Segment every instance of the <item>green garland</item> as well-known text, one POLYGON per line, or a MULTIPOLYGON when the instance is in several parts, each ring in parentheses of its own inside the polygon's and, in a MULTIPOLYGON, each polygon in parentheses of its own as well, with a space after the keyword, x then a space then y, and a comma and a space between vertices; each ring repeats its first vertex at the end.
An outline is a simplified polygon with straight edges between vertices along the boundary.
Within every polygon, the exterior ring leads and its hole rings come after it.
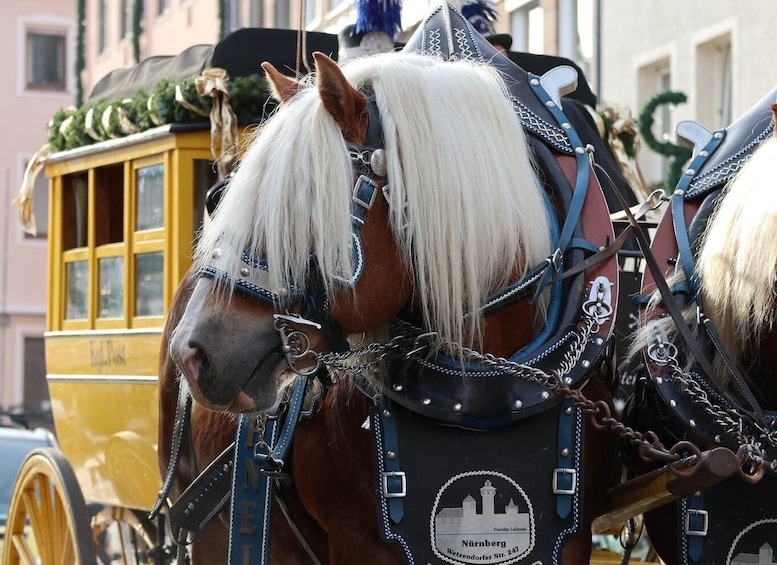
POLYGON ((85 66, 84 51, 85 19, 85 0, 78 0, 77 9, 77 24, 76 47, 75 60, 74 64, 75 82, 76 93, 75 94, 75 103, 78 108, 83 104, 84 94, 82 75, 85 66))
MULTIPOLYGON (((125 136, 140 131, 144 131, 163 124, 178 123, 208 123, 208 115, 211 109, 211 99, 197 95, 194 77, 180 82, 164 79, 158 83, 150 93, 142 90, 130 98, 117 100, 100 100, 88 106, 64 108, 55 113, 48 125, 49 142, 53 151, 60 151, 90 145, 99 141, 125 136), (186 102, 194 111, 178 103, 175 96, 177 87, 181 91, 186 102)), ((228 83, 230 102, 240 124, 256 123, 274 109, 276 104, 272 97, 266 80, 263 75, 257 74, 245 77, 237 77, 228 83)))
POLYGON ((140 37, 143 31, 142 26, 143 10, 144 0, 134 0, 132 12, 132 43, 134 60, 136 64, 140 62, 140 37))
POLYGON ((652 127, 654 123, 653 113, 660 106, 666 104, 678 105, 687 101, 687 97, 684 93, 675 91, 665 91, 656 95, 645 104, 639 118, 640 133, 647 144, 652 150, 660 154, 671 158, 670 165, 664 180, 664 190, 668 193, 672 193, 683 172, 684 166, 692 155, 692 150, 668 141, 658 141, 653 134, 652 127))
POLYGON ((219 41, 225 38, 228 32, 227 28, 226 15, 226 2, 229 0, 218 0, 218 7, 219 29, 219 41))

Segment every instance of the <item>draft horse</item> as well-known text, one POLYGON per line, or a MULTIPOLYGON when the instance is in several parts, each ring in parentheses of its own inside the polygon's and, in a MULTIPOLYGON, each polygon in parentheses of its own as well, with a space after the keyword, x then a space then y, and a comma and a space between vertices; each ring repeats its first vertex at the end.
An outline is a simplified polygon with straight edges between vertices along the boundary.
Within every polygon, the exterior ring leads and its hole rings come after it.
MULTIPOLYGON (((598 436, 582 410, 609 396, 606 385, 617 288, 617 267, 611 247, 615 239, 606 202, 590 164, 590 155, 560 111, 558 75, 522 81, 525 96, 517 100, 493 66, 468 59, 449 61, 427 55, 394 53, 356 60, 341 68, 321 53, 315 55, 315 85, 290 81, 266 64, 265 70, 283 104, 255 135, 197 248, 194 269, 180 289, 168 325, 170 341, 163 350, 163 376, 179 370, 195 401, 191 439, 204 461, 216 456, 234 430, 229 417, 289 411, 301 383, 326 392, 296 430, 277 490, 290 521, 272 513, 270 560, 279 563, 399 563, 404 562, 583 563, 590 552, 590 525, 612 473, 612 442, 598 436), (527 137, 515 107, 534 120, 527 137), (302 544, 287 542, 294 529, 301 531, 302 544)), ((217 562, 227 556, 225 524, 215 519, 193 542, 192 561, 217 562)), ((162 428, 171 429, 174 379, 162 379, 162 428)), ((184 485, 198 463, 183 459, 177 470, 184 485)))
MULTIPOLYGON (((704 453, 725 448, 732 463, 712 481, 684 491, 678 500, 645 514, 648 533, 660 557, 667 563, 770 563, 777 538, 777 511, 773 504, 777 480, 776 396, 774 355, 777 351, 776 314, 777 253, 775 167, 777 160, 777 140, 774 136, 775 89, 729 127, 713 132, 691 122, 680 123, 676 133, 694 147, 694 155, 650 244, 658 272, 645 271, 642 294, 650 299, 644 303, 633 350, 643 356, 646 370, 640 378, 630 412, 635 428, 652 430, 679 460, 678 465, 700 463, 704 453)), ((638 473, 650 467, 635 456, 638 473)))

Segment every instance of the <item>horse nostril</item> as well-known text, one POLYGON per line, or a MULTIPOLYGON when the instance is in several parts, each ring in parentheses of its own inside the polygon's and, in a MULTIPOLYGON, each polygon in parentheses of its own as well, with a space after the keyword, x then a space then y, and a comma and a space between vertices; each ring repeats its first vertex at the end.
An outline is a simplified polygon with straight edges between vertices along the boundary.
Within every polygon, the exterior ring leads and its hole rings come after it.
POLYGON ((190 377, 197 379, 201 376, 202 372, 207 370, 210 366, 208 357, 202 345, 196 339, 190 339, 187 344, 189 349, 185 354, 182 359, 185 371, 190 377))

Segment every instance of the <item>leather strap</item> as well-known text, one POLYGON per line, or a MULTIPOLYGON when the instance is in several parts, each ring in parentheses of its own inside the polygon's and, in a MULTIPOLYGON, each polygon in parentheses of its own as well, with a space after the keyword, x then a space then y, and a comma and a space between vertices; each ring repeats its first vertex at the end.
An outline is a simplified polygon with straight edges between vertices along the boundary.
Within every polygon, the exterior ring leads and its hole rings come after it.
POLYGON ((181 543, 189 542, 200 533, 210 520, 224 508, 229 500, 232 477, 234 451, 235 443, 228 447, 195 479, 169 508, 168 515, 175 538, 181 543))
POLYGON ((177 405, 172 435, 171 452, 165 477, 155 503, 149 514, 149 519, 153 520, 168 503, 168 499, 181 458, 182 447, 189 435, 192 398, 185 379, 180 379, 177 405))
POLYGON ((600 169, 609 181, 612 189, 624 211, 629 222, 633 226, 635 238, 643 254, 644 259, 654 279, 655 286, 662 297, 664 306, 672 318, 679 333, 702 370, 710 378, 715 375, 715 371, 698 344, 695 337, 685 322, 682 312, 673 299, 673 295, 666 281, 663 273, 650 248, 650 243, 642 228, 638 223, 620 191, 604 169, 600 169))
POLYGON ((259 416, 255 414, 241 414, 237 427, 233 466, 234 472, 232 483, 232 502, 230 508, 230 531, 228 561, 229 565, 264 565, 269 563, 270 529, 274 479, 260 467, 256 456, 258 452, 271 449, 275 444, 278 432, 279 424, 277 419, 267 419, 261 440, 257 437, 259 429, 258 420, 259 416))
POLYGON ((577 475, 574 462, 575 446, 580 444, 580 438, 575 436, 575 432, 578 428, 575 424, 578 417, 577 410, 572 400, 568 399, 564 402, 559 415, 557 465, 553 473, 553 489, 556 496, 556 510, 559 518, 567 518, 571 512, 575 491, 579 488, 577 475))
POLYGON ((387 500, 390 518, 394 524, 399 524, 404 516, 404 504, 403 500, 406 494, 406 479, 401 467, 399 455, 399 446, 396 419, 390 400, 383 395, 378 402, 378 408, 382 425, 382 433, 384 452, 379 455, 383 459, 385 470, 379 470, 382 474, 380 495, 387 500))

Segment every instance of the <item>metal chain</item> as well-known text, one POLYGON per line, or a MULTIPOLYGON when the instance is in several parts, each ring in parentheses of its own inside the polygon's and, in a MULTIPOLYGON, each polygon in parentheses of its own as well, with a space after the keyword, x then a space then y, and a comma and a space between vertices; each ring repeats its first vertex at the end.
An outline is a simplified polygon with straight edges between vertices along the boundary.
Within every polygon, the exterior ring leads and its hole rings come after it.
MULTIPOLYGON (((665 447, 653 431, 639 432, 612 416, 609 405, 603 400, 591 401, 580 390, 570 388, 571 382, 566 376, 579 362, 587 344, 600 328, 600 322, 612 313, 600 294, 597 299, 587 301, 583 306, 584 324, 574 336, 557 369, 548 373, 539 368, 519 363, 487 353, 482 353, 454 342, 440 344, 437 332, 427 332, 405 321, 397 320, 393 322, 394 337, 384 343, 371 343, 366 346, 343 352, 318 353, 310 349, 307 335, 280 319, 276 320, 276 327, 280 334, 289 367, 298 374, 310 376, 316 372, 322 365, 345 376, 367 378, 366 374, 390 355, 400 354, 407 359, 435 347, 460 355, 465 361, 481 363, 491 368, 550 389, 557 395, 570 400, 585 413, 589 415, 595 428, 600 431, 611 431, 630 444, 637 447, 640 457, 647 462, 658 461, 666 463, 672 472, 677 473, 701 460, 701 450, 690 442, 682 441, 669 448, 665 447), (307 357, 315 361, 314 368, 302 369, 296 366, 299 361, 307 357)), ((670 354, 663 354, 671 373, 693 400, 702 405, 726 431, 733 432, 741 444, 737 454, 743 467, 749 468, 739 474, 752 482, 759 480, 766 468, 777 473, 777 460, 767 460, 758 442, 740 432, 744 427, 744 423, 735 410, 726 410, 710 402, 706 392, 688 375, 681 371, 672 351, 673 345, 664 343, 670 354)), ((762 434, 772 443, 776 431, 762 434)))
POLYGON ((777 473, 777 460, 767 459, 759 437, 773 447, 777 447, 777 437, 774 430, 767 430, 756 426, 761 433, 754 435, 748 435, 745 431, 750 427, 740 413, 734 408, 725 408, 711 401, 707 393, 695 379, 687 372, 682 370, 677 359, 678 350, 674 344, 662 341, 658 335, 657 339, 648 347, 647 354, 651 361, 657 365, 667 369, 667 375, 659 378, 672 379, 677 382, 681 392, 713 418, 714 422, 735 439, 738 446, 738 454, 743 465, 748 465, 752 470, 746 474, 753 476, 763 469, 767 469, 777 473))

